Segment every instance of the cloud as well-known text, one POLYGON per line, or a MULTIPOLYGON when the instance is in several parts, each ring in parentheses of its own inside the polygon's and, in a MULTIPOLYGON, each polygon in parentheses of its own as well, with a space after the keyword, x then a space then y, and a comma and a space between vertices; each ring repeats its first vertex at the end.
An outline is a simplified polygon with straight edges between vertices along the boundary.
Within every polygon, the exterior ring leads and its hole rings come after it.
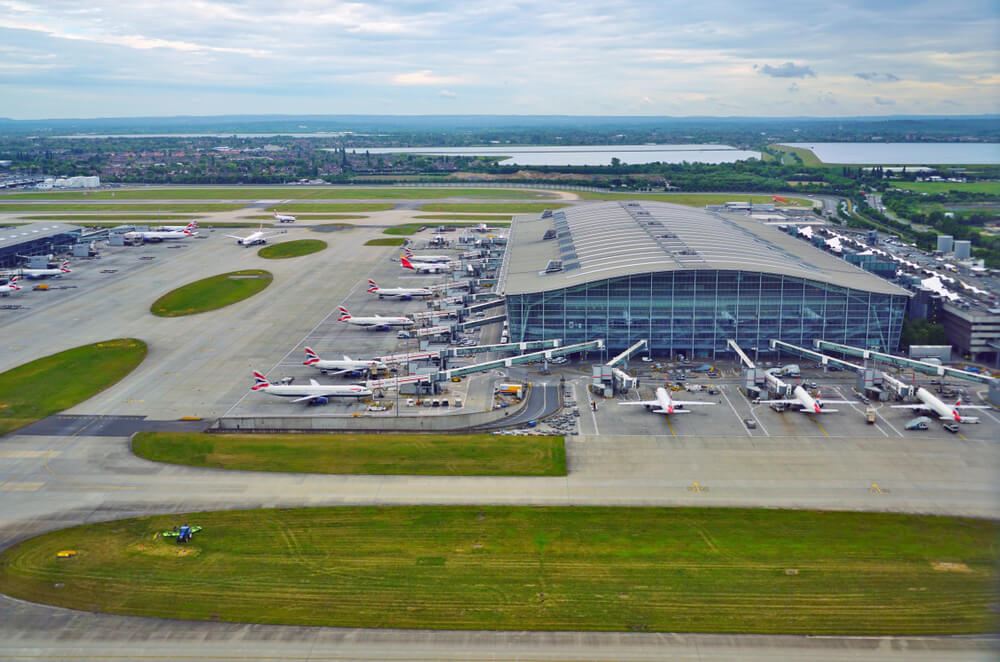
POLYGON ((890 73, 866 72, 856 73, 853 75, 860 79, 872 82, 897 82, 901 80, 900 76, 890 73))
POLYGON ((457 76, 448 76, 435 74, 432 70, 422 70, 412 72, 393 75, 391 81, 394 85, 409 86, 434 86, 463 84, 462 78, 457 76))
POLYGON ((763 65, 759 70, 762 74, 777 78, 797 78, 816 77, 815 72, 807 65, 797 65, 789 61, 777 66, 763 65))
POLYGON ((446 98, 452 99, 458 97, 457 93, 451 90, 443 89, 439 91, 439 96, 446 98))
POLYGON ((877 105, 889 106, 896 104, 894 100, 878 96, 873 97, 874 101, 877 105))

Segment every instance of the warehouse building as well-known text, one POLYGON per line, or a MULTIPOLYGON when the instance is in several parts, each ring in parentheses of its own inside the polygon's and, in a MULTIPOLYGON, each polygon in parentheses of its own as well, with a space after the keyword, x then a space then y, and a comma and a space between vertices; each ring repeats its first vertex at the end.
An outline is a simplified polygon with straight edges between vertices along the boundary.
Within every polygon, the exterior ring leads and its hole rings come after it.
POLYGON ((611 202, 584 205, 535 217, 519 217, 513 224, 501 276, 501 289, 506 298, 511 341, 560 338, 568 343, 603 338, 610 350, 624 349, 639 339, 647 339, 654 354, 714 357, 731 353, 726 341, 735 339, 743 348, 765 350, 772 338, 805 346, 819 338, 865 347, 895 350, 898 344, 909 293, 904 289, 744 215, 725 214, 657 202, 611 202))
POLYGON ((81 236, 82 230, 79 226, 59 223, 42 224, 38 223, 18 226, 0 227, 0 268, 8 269, 23 265, 28 257, 64 253, 69 252, 81 236))

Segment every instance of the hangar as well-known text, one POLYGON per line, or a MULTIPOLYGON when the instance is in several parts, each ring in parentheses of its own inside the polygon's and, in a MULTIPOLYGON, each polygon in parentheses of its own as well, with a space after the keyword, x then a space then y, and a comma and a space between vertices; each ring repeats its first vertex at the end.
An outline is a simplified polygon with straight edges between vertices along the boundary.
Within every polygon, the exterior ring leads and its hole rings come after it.
POLYGON ((603 337, 609 350, 623 349, 645 338, 654 354, 708 357, 731 353, 726 340, 735 339, 744 349, 765 348, 771 338, 806 346, 816 337, 857 346, 893 350, 898 346, 908 295, 906 290, 745 215, 725 214, 665 203, 621 201, 583 205, 534 217, 518 217, 512 225, 508 249, 499 277, 506 300, 511 341, 560 338, 569 343, 603 337))
POLYGON ((43 224, 39 223, 17 226, 0 227, 0 268, 13 268, 21 265, 24 261, 23 257, 38 256, 68 252, 81 236, 82 230, 79 226, 59 223, 43 224))

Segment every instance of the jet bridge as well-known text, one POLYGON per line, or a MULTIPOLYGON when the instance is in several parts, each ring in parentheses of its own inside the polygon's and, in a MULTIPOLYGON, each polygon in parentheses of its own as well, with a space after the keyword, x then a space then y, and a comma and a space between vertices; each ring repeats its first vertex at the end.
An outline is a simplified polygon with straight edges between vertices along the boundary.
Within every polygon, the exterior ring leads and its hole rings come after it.
POLYGON ((475 328, 495 323, 499 323, 506 320, 506 314, 502 314, 484 318, 471 320, 454 325, 457 329, 465 331, 475 328))
POLYGON ((771 349, 778 349, 792 354, 799 357, 811 359, 824 366, 830 365, 834 365, 840 368, 854 372, 860 372, 865 368, 856 364, 832 357, 826 355, 812 350, 807 349, 778 340, 771 340, 770 345, 771 349))
POLYGON ((466 307, 466 313, 470 314, 474 314, 478 312, 483 312, 492 308, 504 306, 506 300, 502 298, 498 298, 493 300, 489 300, 479 303, 472 304, 466 307))
POLYGON ((734 339, 728 339, 727 344, 737 355, 743 363, 748 369, 753 370, 756 368, 755 364, 736 342, 734 339))
POLYGON ((605 368, 610 368, 613 392, 618 393, 626 393, 638 386, 638 379, 621 370, 618 366, 622 364, 637 352, 648 346, 646 339, 641 339, 614 357, 605 364, 605 368))
POLYGON ((628 348, 617 355, 607 362, 605 365, 614 368, 628 359, 637 352, 647 347, 647 342, 645 339, 641 339, 628 348))
POLYGON ((913 396, 914 387, 884 372, 825 355, 821 353, 794 345, 778 340, 770 340, 770 347, 804 358, 812 360, 824 366, 835 366, 858 374, 857 387, 859 391, 882 400, 886 399, 883 387, 886 386, 899 397, 906 398, 913 396))
POLYGON ((441 354, 447 357, 452 357, 471 356, 477 354, 493 352, 504 352, 523 353, 528 350, 533 350, 557 348, 561 345, 561 340, 555 339, 546 340, 528 341, 513 343, 507 343, 448 348, 442 351, 441 354))
POLYGON ((601 338, 596 340, 553 348, 485 362, 478 363, 437 372, 437 379, 446 381, 454 377, 488 371, 493 369, 509 367, 532 362, 587 351, 604 350, 604 342, 601 338))
POLYGON ((891 354, 851 346, 823 340, 814 340, 815 349, 832 351, 846 355, 890 364, 899 367, 912 369, 925 374, 948 377, 989 385, 997 381, 992 377, 985 374, 975 373, 908 358, 896 356, 891 354))

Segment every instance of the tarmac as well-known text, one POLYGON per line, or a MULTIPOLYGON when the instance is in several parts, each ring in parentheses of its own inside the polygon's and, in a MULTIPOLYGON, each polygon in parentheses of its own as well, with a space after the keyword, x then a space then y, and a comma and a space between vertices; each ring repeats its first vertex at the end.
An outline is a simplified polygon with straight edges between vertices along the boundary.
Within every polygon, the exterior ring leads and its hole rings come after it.
MULTIPOLYGON (((249 392, 251 368, 276 376, 308 376, 299 354, 307 341, 322 354, 379 355, 406 348, 393 334, 369 332, 334 322, 336 306, 346 305, 354 315, 419 311, 424 303, 380 301, 364 292, 369 276, 386 285, 409 283, 394 260, 398 248, 362 246, 381 230, 361 226, 321 235, 302 227, 289 228, 288 238, 321 237, 331 245, 323 252, 289 260, 263 260, 215 231, 177 247, 109 248, 101 259, 75 262, 70 276, 48 282, 76 288, 27 293, 3 300, 25 308, 0 311, 0 371, 70 347, 117 337, 138 337, 150 344, 149 358, 126 379, 40 428, 0 439, 0 548, 45 530, 141 514, 231 508, 368 504, 696 505, 781 507, 929 513, 997 517, 1000 419, 994 411, 952 436, 937 425, 922 433, 902 430, 909 413, 878 404, 876 425, 865 424, 860 403, 817 418, 751 404, 739 391, 734 367, 724 367, 722 380, 699 380, 719 387, 719 395, 683 394, 715 404, 672 419, 600 399, 594 412, 586 386, 590 367, 567 365, 546 375, 527 369, 547 409, 561 376, 567 379, 580 406, 579 433, 567 441, 569 476, 560 478, 329 476, 217 471, 151 463, 132 456, 125 433, 137 421, 179 422, 182 417, 214 418, 235 411, 291 411, 295 404, 249 392), (148 313, 153 299, 187 281, 242 268, 266 268, 276 276, 272 285, 251 299, 209 314, 163 320, 148 313)), ((80 613, 0 598, 0 658, 9 659, 613 659, 770 659, 789 656, 831 660, 906 659, 993 659, 997 641, 988 637, 877 638, 605 633, 519 633, 356 630, 178 622, 80 613)), ((851 399, 851 381, 846 376, 807 373, 826 397, 851 399)), ((647 398, 660 375, 650 373, 637 397, 647 398)), ((346 412, 354 405, 334 403, 329 407, 346 412)), ((484 330, 484 343, 497 332, 484 330)))

